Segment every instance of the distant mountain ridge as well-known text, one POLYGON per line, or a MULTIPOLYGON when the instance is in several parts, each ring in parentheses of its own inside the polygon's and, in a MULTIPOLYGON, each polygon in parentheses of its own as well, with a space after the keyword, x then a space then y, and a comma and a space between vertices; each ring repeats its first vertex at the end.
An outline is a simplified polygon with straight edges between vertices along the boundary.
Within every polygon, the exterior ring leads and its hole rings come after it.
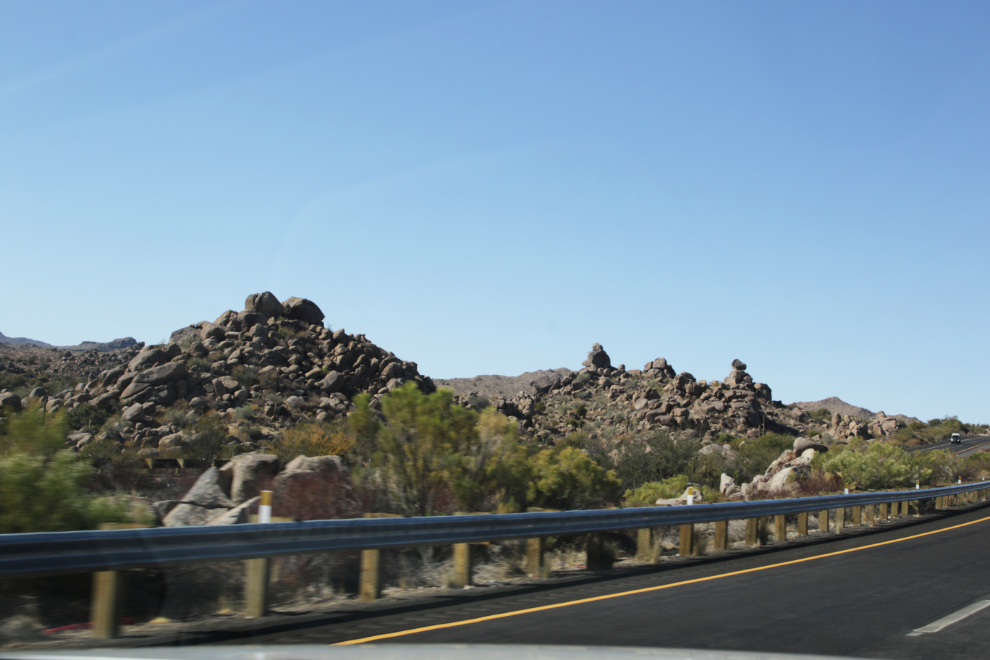
MULTIPOLYGON (((824 408, 833 414, 847 415, 864 419, 874 418, 877 414, 867 409, 847 403, 837 397, 830 397, 825 399, 813 402, 797 402, 791 405, 799 409, 810 413, 824 408)), ((901 414, 886 415, 886 416, 901 419, 907 422, 916 421, 920 421, 913 417, 901 414)))
POLYGON ((71 346, 54 346, 45 342, 33 339, 21 337, 8 337, 0 332, 0 343, 12 345, 23 346, 32 345, 43 348, 54 348, 72 351, 86 351, 95 350, 100 352, 104 352, 132 346, 138 343, 133 337, 119 338, 109 342, 104 342, 84 341, 77 345, 71 346))
POLYGON ((439 379, 434 377, 433 382, 438 388, 443 387, 450 388, 460 395, 467 395, 474 392, 481 396, 488 397, 501 397, 510 398, 521 393, 529 395, 536 392, 531 383, 541 376, 554 376, 558 379, 572 372, 568 368, 558 368, 549 370, 540 370, 524 373, 518 376, 482 375, 466 378, 439 379))

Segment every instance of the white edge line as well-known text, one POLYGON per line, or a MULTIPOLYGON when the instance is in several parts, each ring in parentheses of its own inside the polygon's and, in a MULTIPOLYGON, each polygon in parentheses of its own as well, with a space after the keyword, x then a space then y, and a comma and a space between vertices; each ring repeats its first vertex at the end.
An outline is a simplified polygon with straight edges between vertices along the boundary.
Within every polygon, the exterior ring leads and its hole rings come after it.
POLYGON ((920 628, 914 630, 909 636, 915 636, 927 633, 936 633, 951 625, 968 617, 982 610, 990 605, 990 600, 981 600, 966 606, 950 614, 920 628))

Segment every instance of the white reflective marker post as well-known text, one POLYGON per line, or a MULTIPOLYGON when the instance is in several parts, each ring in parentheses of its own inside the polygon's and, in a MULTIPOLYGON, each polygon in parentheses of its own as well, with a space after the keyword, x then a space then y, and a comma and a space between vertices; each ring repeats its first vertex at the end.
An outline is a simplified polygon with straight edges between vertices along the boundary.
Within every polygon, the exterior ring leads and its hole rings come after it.
MULTIPOLYGON (((261 617, 267 615, 268 590, 270 575, 270 558, 265 558, 246 559, 245 602, 246 600, 245 614, 249 617, 261 617)), ((258 513, 258 523, 271 523, 272 497, 272 491, 261 491, 258 513)))
POLYGON ((272 491, 261 491, 258 516, 258 523, 271 523, 272 498, 272 491))

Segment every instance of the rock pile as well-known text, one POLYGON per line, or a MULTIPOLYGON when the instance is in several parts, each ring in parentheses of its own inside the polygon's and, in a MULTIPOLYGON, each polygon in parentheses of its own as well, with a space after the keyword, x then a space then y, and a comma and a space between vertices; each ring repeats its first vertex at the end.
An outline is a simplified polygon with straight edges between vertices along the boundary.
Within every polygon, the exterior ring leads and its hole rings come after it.
POLYGON ((671 431, 694 430, 700 432, 710 443, 718 433, 726 432, 745 437, 756 437, 765 431, 792 430, 786 406, 772 400, 770 387, 755 381, 746 371, 746 364, 738 360, 733 361, 732 370, 724 382, 698 380, 688 372, 679 373, 662 357, 647 363, 642 370, 626 370, 624 366, 612 367, 610 357, 600 344, 594 344, 582 369, 557 378, 546 378, 533 384, 537 393, 536 402, 519 397, 506 402, 506 406, 515 405, 526 426, 532 427, 537 435, 546 440, 555 440, 577 429, 597 434, 608 428, 626 433, 654 429, 671 431))
POLYGON ((343 417, 351 407, 350 399, 359 392, 372 394, 371 406, 378 410, 382 395, 411 380, 427 393, 436 390, 430 378, 419 375, 416 363, 404 361, 369 341, 364 335, 349 335, 342 329, 332 330, 323 326, 323 313, 314 302, 296 297, 280 302, 269 292, 248 296, 243 312, 227 311, 213 322, 203 321, 174 332, 166 345, 141 347, 126 364, 100 372, 95 378, 71 391, 48 397, 49 409, 70 408, 86 402, 106 410, 122 410, 122 421, 108 436, 124 445, 140 447, 144 456, 155 457, 162 450, 176 450, 194 443, 196 439, 182 434, 176 427, 156 420, 166 408, 224 412, 250 404, 258 406, 273 424, 285 428, 302 417, 322 422, 343 417))
POLYGON ((799 489, 799 479, 809 473, 812 460, 820 452, 827 452, 828 448, 812 439, 800 437, 795 439, 793 449, 784 451, 768 468, 763 475, 758 475, 749 483, 744 483, 741 487, 727 474, 721 474, 720 491, 723 496, 733 500, 770 497, 771 496, 795 496, 799 489))
POLYGON ((252 453, 238 456, 220 468, 213 467, 203 473, 182 499, 156 502, 152 507, 165 527, 240 524, 249 522, 251 513, 256 515, 261 491, 270 489, 273 493, 273 516, 306 520, 330 519, 354 514, 347 471, 337 456, 312 457, 298 456, 283 467, 276 455, 252 453))

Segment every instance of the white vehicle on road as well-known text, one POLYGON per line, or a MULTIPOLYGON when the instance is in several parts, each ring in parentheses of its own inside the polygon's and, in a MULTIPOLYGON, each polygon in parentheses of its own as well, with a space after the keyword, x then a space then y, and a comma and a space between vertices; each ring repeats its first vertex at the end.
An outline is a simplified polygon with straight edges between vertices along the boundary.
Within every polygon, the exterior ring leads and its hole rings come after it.
POLYGON ((950 437, 950 443, 953 444, 960 444, 961 442, 961 435, 958 433, 952 433, 950 437))

